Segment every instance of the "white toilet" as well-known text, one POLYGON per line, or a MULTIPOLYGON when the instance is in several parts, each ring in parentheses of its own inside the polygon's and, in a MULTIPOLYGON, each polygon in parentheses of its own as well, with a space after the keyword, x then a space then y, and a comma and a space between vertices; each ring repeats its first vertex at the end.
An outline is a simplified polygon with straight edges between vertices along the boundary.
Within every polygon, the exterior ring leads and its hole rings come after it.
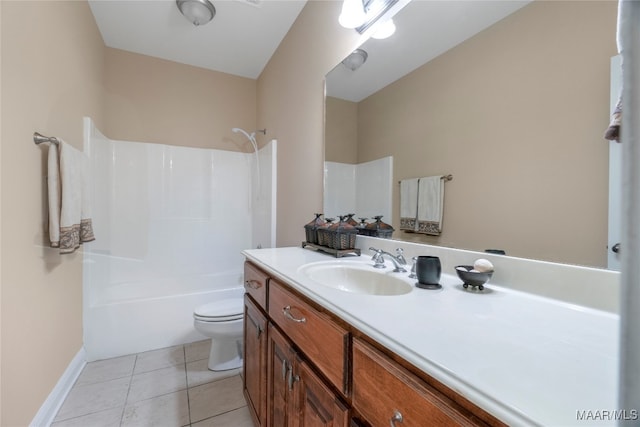
POLYGON ((237 297, 213 302, 196 307, 194 311, 194 326, 197 331, 206 336, 211 338, 211 347, 208 365, 209 370, 221 371, 239 368, 242 364, 243 315, 244 309, 243 297, 237 297))

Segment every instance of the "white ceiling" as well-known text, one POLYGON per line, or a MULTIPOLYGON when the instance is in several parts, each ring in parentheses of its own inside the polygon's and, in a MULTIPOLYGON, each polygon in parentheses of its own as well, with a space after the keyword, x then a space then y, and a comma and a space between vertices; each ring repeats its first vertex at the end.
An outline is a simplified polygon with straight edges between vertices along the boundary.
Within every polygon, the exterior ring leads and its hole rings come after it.
MULTIPOLYGON (((106 46, 240 76, 257 79, 304 6, 307 0, 211 0, 217 12, 213 20, 197 28, 181 15, 174 0, 88 0, 106 46)), ((530 0, 413 0, 393 18, 398 29, 393 36, 384 40, 371 39, 362 46, 369 54, 368 61, 359 69, 353 72, 339 65, 327 79, 328 94, 355 101, 359 101, 527 4, 530 0)))
POLYGON ((249 78, 257 78, 303 8, 307 0, 212 0, 217 12, 213 20, 207 24, 197 27, 192 24, 179 12, 175 0, 88 0, 106 46, 249 78))

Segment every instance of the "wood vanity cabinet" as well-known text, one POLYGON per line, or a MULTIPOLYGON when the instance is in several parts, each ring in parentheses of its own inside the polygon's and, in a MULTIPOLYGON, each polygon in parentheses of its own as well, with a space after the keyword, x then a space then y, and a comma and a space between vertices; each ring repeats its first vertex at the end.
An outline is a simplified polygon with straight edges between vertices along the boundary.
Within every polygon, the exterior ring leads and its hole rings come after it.
POLYGON ((266 422, 267 408, 266 380, 267 348, 267 336, 268 322, 266 317, 249 296, 247 293, 244 298, 245 302, 244 321, 244 361, 243 366, 244 394, 253 419, 259 426, 264 426, 266 422))
POLYGON ((318 305, 253 265, 245 263, 245 329, 244 392, 255 423, 260 427, 345 427, 394 426, 401 427, 444 426, 506 426, 498 420, 453 391, 392 353, 375 344, 370 338, 341 321, 318 305))
POLYGON ((244 285, 245 291, 244 302, 245 306, 243 326, 244 330, 243 379, 243 390, 248 407, 255 424, 259 426, 265 426, 268 409, 266 376, 267 378, 267 343, 268 321, 266 312, 267 290, 269 278, 267 274, 248 262, 244 263, 244 285))
POLYGON ((347 407, 314 371, 310 364, 295 349, 293 345, 274 325, 270 323, 268 338, 268 365, 267 382, 268 386, 267 395, 271 403, 266 426, 271 427, 349 427, 349 411, 347 407))

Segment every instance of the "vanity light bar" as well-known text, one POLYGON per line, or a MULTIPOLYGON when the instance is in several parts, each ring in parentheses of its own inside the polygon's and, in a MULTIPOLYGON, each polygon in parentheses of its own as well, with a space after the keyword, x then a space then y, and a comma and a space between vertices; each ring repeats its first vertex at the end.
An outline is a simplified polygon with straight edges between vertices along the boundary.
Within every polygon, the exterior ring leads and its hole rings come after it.
POLYGON ((367 19, 364 24, 356 28, 356 31, 361 34, 362 34, 373 25, 396 4, 400 0, 363 0, 366 13, 367 19))

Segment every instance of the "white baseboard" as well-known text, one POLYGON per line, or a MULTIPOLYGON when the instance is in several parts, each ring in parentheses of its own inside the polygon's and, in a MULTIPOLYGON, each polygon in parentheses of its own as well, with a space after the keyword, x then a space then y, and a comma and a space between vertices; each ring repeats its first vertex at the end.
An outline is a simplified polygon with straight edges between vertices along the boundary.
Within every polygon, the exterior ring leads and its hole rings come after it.
POLYGON ((52 391, 43 404, 30 424, 30 427, 47 427, 51 425, 59 410, 83 369, 86 364, 86 357, 84 348, 83 346, 72 360, 52 391))

